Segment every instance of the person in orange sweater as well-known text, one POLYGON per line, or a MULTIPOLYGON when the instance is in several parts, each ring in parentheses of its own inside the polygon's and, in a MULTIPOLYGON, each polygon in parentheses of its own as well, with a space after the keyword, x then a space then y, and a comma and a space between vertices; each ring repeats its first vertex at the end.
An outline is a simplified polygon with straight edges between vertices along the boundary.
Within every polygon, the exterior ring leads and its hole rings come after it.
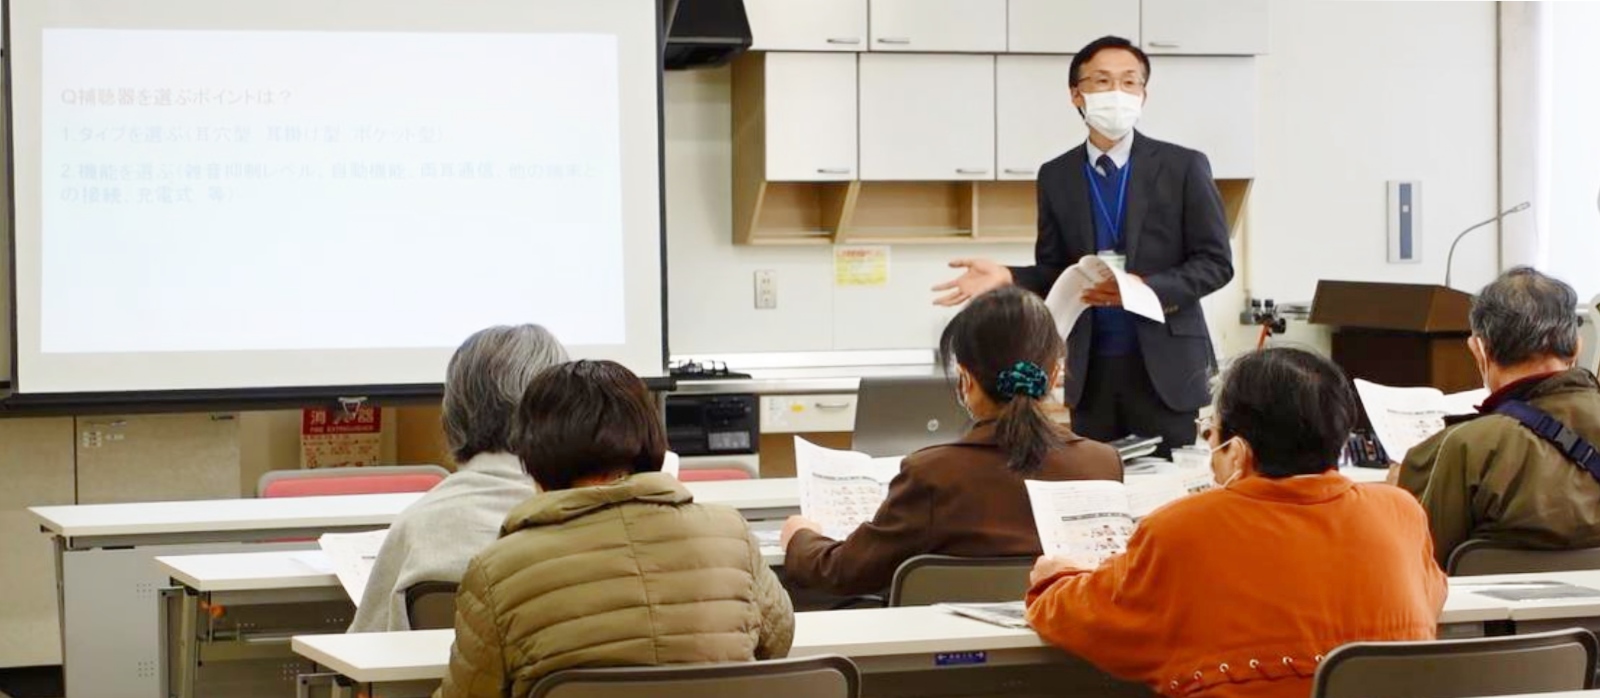
POLYGON ((1083 658, 1121 679, 1143 682, 1166 696, 1237 698, 1305 698, 1323 655, 1350 641, 1433 640, 1446 592, 1446 579, 1434 559, 1426 514, 1404 490, 1383 484, 1355 484, 1338 473, 1334 463, 1356 419, 1354 395, 1342 371, 1322 357, 1297 349, 1273 348, 1240 357, 1228 371, 1216 398, 1216 426, 1207 428, 1215 477, 1223 487, 1173 502, 1143 519, 1124 552, 1091 570, 1062 557, 1040 557, 1026 599, 1028 621, 1043 639, 1083 658))

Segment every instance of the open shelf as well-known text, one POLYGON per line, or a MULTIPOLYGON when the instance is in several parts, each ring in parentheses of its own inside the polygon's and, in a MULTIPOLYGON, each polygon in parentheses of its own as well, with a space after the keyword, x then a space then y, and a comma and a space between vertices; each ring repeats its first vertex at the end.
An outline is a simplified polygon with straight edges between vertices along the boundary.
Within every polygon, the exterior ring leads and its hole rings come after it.
POLYGON ((753 218, 746 229, 748 238, 741 241, 750 244, 796 245, 801 244, 831 244, 835 238, 855 187, 854 182, 819 183, 762 182, 756 197, 753 218))

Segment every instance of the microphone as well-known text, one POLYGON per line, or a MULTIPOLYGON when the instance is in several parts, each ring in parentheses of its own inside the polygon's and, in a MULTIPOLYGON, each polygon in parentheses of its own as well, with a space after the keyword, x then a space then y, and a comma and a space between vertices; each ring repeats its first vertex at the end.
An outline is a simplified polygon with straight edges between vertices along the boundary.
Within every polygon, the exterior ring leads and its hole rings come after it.
POLYGON ((1459 233, 1453 241, 1447 257, 1447 266, 1444 286, 1450 288, 1453 265, 1453 257, 1457 246, 1462 239, 1470 233, 1491 223, 1495 223, 1512 214, 1520 212, 1530 208, 1530 202, 1524 201, 1488 219, 1473 225, 1459 233))

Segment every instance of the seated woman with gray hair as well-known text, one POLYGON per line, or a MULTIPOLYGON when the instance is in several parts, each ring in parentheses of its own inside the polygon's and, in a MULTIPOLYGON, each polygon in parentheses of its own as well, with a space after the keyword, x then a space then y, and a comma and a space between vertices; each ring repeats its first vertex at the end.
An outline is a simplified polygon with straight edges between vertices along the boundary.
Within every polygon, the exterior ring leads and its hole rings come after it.
POLYGON ((550 332, 538 325, 492 326, 469 337, 454 354, 447 368, 442 405, 442 423, 446 441, 458 469, 397 516, 379 553, 349 632, 379 632, 411 629, 405 606, 406 589, 421 582, 459 582, 471 558, 494 541, 509 510, 536 494, 536 487, 508 442, 522 392, 542 370, 569 360, 564 348, 550 332))

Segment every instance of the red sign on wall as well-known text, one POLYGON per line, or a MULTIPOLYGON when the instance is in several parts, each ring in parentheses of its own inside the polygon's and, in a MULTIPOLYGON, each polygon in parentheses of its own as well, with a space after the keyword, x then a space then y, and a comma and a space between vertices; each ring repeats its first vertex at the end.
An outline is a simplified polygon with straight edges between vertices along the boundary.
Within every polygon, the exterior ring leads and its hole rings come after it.
POLYGON ((366 466, 378 464, 381 454, 381 409, 368 405, 362 405, 352 412, 339 409, 315 408, 302 410, 302 467, 310 468, 366 466))

